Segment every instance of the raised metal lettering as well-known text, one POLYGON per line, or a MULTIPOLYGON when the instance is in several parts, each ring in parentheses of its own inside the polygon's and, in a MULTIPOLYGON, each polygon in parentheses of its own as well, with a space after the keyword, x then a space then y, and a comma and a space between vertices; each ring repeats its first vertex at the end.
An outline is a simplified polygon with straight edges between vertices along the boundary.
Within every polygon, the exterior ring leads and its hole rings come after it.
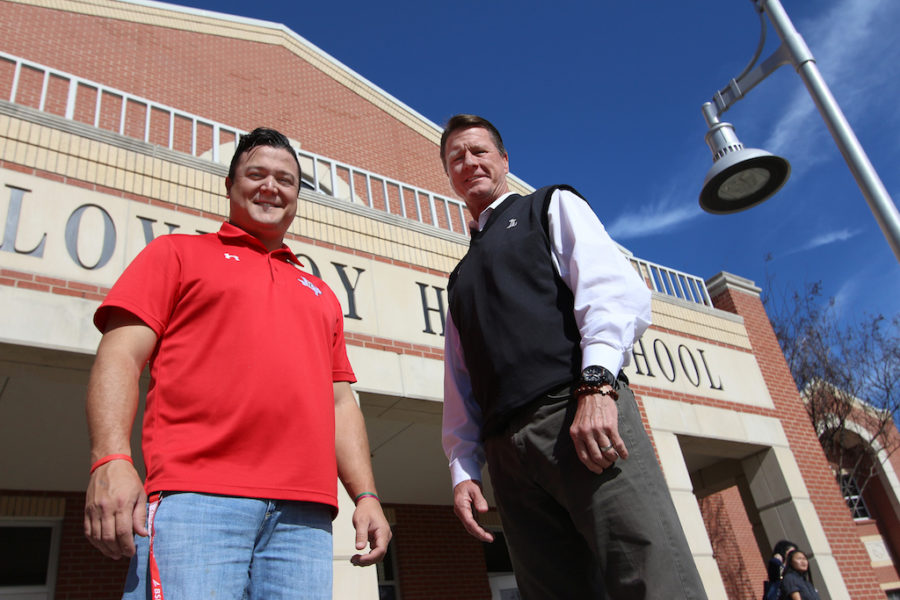
POLYGON ((665 378, 671 382, 675 382, 677 373, 674 362, 668 349, 664 342, 658 338, 653 341, 654 354, 658 365, 665 378), (669 368, 671 372, 671 377, 667 371, 660 358, 659 349, 660 345, 663 349, 669 364, 669 368))
POLYGON ((723 390, 723 386, 720 377, 718 385, 713 383, 712 376, 703 350, 698 348, 698 353, 700 354, 701 360, 704 366, 708 379, 710 383, 710 388, 717 390, 723 390))
POLYGON ((108 262, 114 253, 117 235, 114 223, 108 212, 100 206, 95 204, 86 204, 75 209, 67 221, 65 235, 66 248, 71 258, 81 267, 88 270, 94 270, 102 267, 108 262), (78 252, 78 242, 81 220, 85 212, 91 208, 95 208, 100 211, 103 223, 103 242, 100 255, 96 262, 92 265, 85 264, 81 259, 78 252))
POLYGON ((444 289, 436 286, 431 286, 436 295, 438 305, 437 309, 429 305, 427 295, 427 291, 428 285, 420 282, 415 282, 419 286, 425 324, 424 333, 434 334, 444 336, 445 320, 445 313, 443 295, 444 289), (432 329, 430 315, 431 312, 436 312, 440 315, 441 327, 440 334, 432 329))
MULTIPOLYGON (((145 245, 153 241, 156 237, 153 227, 153 224, 157 222, 156 220, 140 216, 136 216, 141 222, 145 240, 145 245)), ((179 228, 179 225, 166 222, 164 223, 168 228, 167 234, 171 234, 174 230, 179 228)))
POLYGON ((353 267, 356 272, 356 281, 352 286, 346 272, 347 265, 332 262, 337 271, 347 295, 348 303, 347 313, 344 314, 344 317, 358 320, 362 320, 356 310, 355 291, 358 284, 360 275, 366 270, 357 267, 353 267))
POLYGON ((684 344, 680 344, 678 348, 678 355, 683 371, 690 382, 694 387, 699 387, 700 381, 700 374, 695 360, 690 350, 684 344), (693 373, 693 377, 685 362, 684 352, 686 353, 692 366, 693 373))
POLYGON ((30 250, 17 250, 16 244, 19 221, 24 194, 31 190, 27 190, 7 185, 10 190, 10 198, 2 244, 0 244, 0 251, 10 252, 42 258, 47 236, 46 231, 42 236, 40 241, 35 247, 30 250))

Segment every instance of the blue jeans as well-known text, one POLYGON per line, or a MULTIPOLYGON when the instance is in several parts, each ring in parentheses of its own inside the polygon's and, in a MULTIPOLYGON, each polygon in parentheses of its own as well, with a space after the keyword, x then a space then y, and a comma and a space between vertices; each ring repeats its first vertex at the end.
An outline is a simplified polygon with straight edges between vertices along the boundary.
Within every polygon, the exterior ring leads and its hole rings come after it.
POLYGON ((165 600, 193 600, 208 598, 227 600, 313 599, 332 600, 332 508, 324 504, 256 499, 182 492, 163 492, 154 512, 150 538, 135 536, 137 551, 130 564, 123 600, 148 600, 152 598, 148 560, 151 540, 165 600))

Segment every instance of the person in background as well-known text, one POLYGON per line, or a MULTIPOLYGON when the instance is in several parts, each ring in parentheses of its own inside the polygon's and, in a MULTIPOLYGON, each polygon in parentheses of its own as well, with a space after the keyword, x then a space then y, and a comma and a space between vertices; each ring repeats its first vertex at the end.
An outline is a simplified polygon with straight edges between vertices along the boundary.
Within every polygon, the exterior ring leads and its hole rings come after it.
POLYGON ((796 544, 788 540, 780 540, 774 547, 772 556, 767 563, 767 569, 768 581, 765 583, 763 600, 777 600, 780 592, 780 584, 785 566, 785 557, 788 552, 796 548, 796 544))
POLYGON ((780 587, 781 591, 780 600, 821 600, 812 582, 807 555, 802 551, 795 548, 787 552, 785 559, 785 568, 780 587))

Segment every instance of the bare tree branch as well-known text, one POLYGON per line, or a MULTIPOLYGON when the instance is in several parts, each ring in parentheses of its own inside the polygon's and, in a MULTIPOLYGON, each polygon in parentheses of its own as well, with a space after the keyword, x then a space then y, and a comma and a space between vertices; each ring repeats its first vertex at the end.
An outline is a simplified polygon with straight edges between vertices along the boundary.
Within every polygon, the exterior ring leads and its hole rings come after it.
POLYGON ((778 290, 773 277, 769 276, 763 301, 793 377, 803 396, 808 415, 817 432, 826 455, 838 468, 837 476, 852 477, 859 489, 860 496, 883 463, 900 447, 900 439, 894 419, 900 410, 900 313, 892 317, 864 315, 856 322, 840 318, 833 299, 824 299, 821 282, 805 285, 802 289, 778 290))

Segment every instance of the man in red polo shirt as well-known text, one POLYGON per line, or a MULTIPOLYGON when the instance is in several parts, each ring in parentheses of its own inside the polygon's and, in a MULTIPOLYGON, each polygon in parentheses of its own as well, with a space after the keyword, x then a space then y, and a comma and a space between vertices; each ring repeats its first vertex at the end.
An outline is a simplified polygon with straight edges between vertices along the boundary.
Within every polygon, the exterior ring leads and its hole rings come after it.
POLYGON ((103 334, 89 383, 87 409, 93 463, 86 497, 85 532, 91 543, 110 558, 132 557, 124 598, 165 597, 169 600, 209 597, 238 598, 332 598, 332 557, 331 522, 337 511, 337 477, 357 503, 353 518, 357 550, 370 549, 351 558, 355 565, 370 565, 384 557, 391 534, 376 494, 363 418, 349 385, 356 381, 345 351, 342 310, 336 297, 323 281, 306 272, 282 239, 296 215, 301 167, 286 137, 274 130, 258 129, 240 139, 225 182, 231 216, 216 234, 161 236, 149 244, 127 268, 95 314, 94 321, 103 334), (138 403, 140 374, 149 360, 151 380, 144 415, 142 444, 147 476, 142 484, 130 457, 130 434, 138 403))

